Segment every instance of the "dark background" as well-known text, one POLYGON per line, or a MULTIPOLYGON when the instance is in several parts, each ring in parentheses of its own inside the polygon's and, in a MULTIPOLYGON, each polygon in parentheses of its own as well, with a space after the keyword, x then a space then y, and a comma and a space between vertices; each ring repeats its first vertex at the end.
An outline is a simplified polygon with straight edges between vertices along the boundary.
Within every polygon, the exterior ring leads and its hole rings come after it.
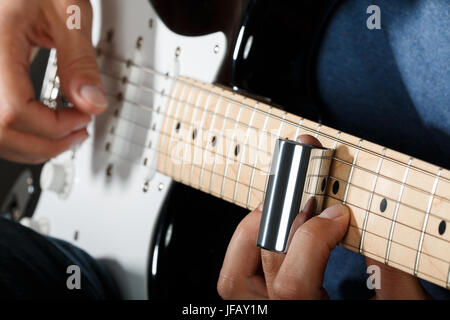
MULTIPOLYGON (((3 204, 11 188, 19 176, 24 170, 29 169, 32 173, 35 192, 26 210, 26 215, 31 215, 34 210, 36 204, 40 193, 39 182, 39 178, 42 165, 25 165, 13 163, 0 159, 0 208, 3 207, 3 204)), ((44 75, 48 58, 49 50, 41 50, 36 57, 31 66, 30 73, 31 78, 36 94, 36 99, 40 98, 40 92, 44 75)))

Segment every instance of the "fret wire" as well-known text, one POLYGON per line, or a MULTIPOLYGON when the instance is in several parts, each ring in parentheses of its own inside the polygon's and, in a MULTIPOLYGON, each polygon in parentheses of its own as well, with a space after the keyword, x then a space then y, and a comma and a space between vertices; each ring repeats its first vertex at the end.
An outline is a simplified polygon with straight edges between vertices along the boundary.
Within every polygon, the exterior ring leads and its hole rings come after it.
MULTIPOLYGON (((372 190, 369 194, 368 205, 365 211, 364 219, 363 221, 363 225, 360 242, 359 248, 359 252, 362 253, 363 252, 363 248, 366 230, 367 227, 368 217, 373 198, 373 196, 375 192, 376 186, 381 168, 383 160, 383 158, 380 158, 379 161, 376 172, 376 176, 375 176, 373 185, 372 190)), ((386 148, 384 148, 382 152, 384 153, 386 152, 386 148)))
MULTIPOLYGON (((191 87, 191 89, 189 92, 189 93, 186 104, 181 103, 182 113, 182 119, 185 119, 186 113, 186 112, 188 109, 186 106, 188 105, 193 93, 195 89, 196 88, 191 87)), ((182 175, 184 166, 185 150, 182 149, 183 153, 182 154, 181 161, 180 178, 180 182, 182 179, 182 175)), ((174 174, 174 171, 176 167, 173 163, 172 166, 172 176, 176 176, 174 174)), ((188 128, 190 128, 190 124, 189 121, 185 121, 188 123, 188 128)), ((175 140, 179 141, 176 143, 178 143, 182 140, 179 138, 175 140)))
POLYGON ((304 121, 304 118, 300 118, 299 124, 297 125, 293 125, 297 127, 295 135, 293 138, 293 139, 297 139, 297 138, 299 135, 300 130, 304 121))
POLYGON ((320 131, 322 127, 322 124, 319 123, 317 128, 316 131, 315 138, 317 139, 319 137, 320 131))
POLYGON ((436 191, 438 182, 438 178, 441 174, 442 172, 442 168, 440 168, 437 173, 437 177, 434 182, 432 189, 431 195, 429 200, 424 220, 421 234, 418 246, 415 264, 414 269, 414 274, 416 277, 418 270, 419 264, 421 251, 422 249, 424 236, 426 229, 429 216, 434 196, 434 195, 436 191))
MULTIPOLYGON (((180 100, 178 100, 175 109, 176 107, 174 119, 175 120, 174 124, 176 125, 177 118, 180 111, 180 100)), ((170 144, 178 139, 177 137, 169 136, 168 145, 168 149, 170 146, 170 144)), ((181 93, 181 97, 182 96, 185 94, 186 86, 187 85, 183 85, 181 93)), ((171 176, 174 177, 174 174, 175 166, 172 162, 172 165, 171 176)), ((167 165, 169 161, 166 161, 166 167, 167 165)), ((166 174, 170 174, 167 172, 166 170, 166 174)), ((169 159, 172 160, 173 162, 173 159, 169 159)), ((183 111, 184 113, 184 110, 183 111)), ((172 128, 171 129, 172 131, 172 128)))
MULTIPOLYGON (((225 161, 225 165, 224 174, 222 181, 221 188, 221 198, 225 197, 224 196, 224 191, 225 181, 227 174, 229 165, 228 156, 225 161)), ((234 122, 234 130, 236 130, 238 126, 238 120, 240 119, 242 112, 242 108, 240 108, 237 116, 237 120, 236 118, 234 122)), ((232 150, 234 145, 234 143, 230 143, 227 154, 228 154, 233 151, 232 150)), ((230 142, 234 142, 234 140, 232 138, 230 142)))
MULTIPOLYGON (((217 151, 214 156, 214 159, 212 168, 212 172, 215 172, 216 161, 217 157, 217 151)), ((225 116, 229 116, 228 115, 230 111, 231 102, 228 102, 226 109, 225 116)), ((211 193, 212 187, 212 183, 214 174, 211 174, 210 178, 209 189, 209 193, 211 193)), ((222 124, 221 132, 222 131, 223 133, 225 126, 226 120, 224 120, 222 124)), ((223 90, 222 88, 222 92, 224 92, 223 90)))
MULTIPOLYGON (((126 138, 116 134, 113 134, 117 137, 121 139, 136 145, 136 146, 140 146, 140 145, 126 138)), ((375 215, 384 219, 392 221, 393 220, 386 217, 375 212, 369 211, 369 213, 375 215)), ((448 243, 450 241, 444 240, 446 239, 439 238, 432 234, 425 232, 425 234, 429 235, 438 240, 448 243)), ((420 232, 420 230, 400 222, 397 223, 415 231, 420 232)), ((131 159, 125 157, 125 160, 132 162, 137 165, 141 165, 140 162, 137 163, 131 159)), ((340 201, 342 200, 329 194, 327 194, 326 196, 336 200, 340 201)), ((336 177, 331 176, 328 178, 345 182, 345 181, 336 177)), ((359 209, 363 209, 363 208, 355 204, 350 203, 349 205, 353 206, 359 209)), ((308 175, 308 177, 323 177, 323 175, 308 175)), ((262 193, 264 192, 264 190, 260 190, 256 188, 252 188, 255 190, 262 193)), ((448 262, 438 257, 432 256, 443 261, 443 262, 447 263, 448 262)), ((361 187, 351 184, 355 187, 367 191, 361 187)), ((238 182, 244 186, 250 187, 244 183, 238 182)), ((313 193, 305 192, 307 194, 314 195, 313 193)), ((402 245, 409 248, 414 249, 405 245, 402 245)), ((206 169, 206 171, 211 172, 211 171, 206 169)), ((243 207, 246 204, 242 203, 243 207)), ((386 241, 388 239, 383 237, 386 241)), ((393 241, 397 244, 398 242, 393 241)), ((319 158, 324 158, 323 156, 319 158)), ((379 235, 374 233, 372 234, 379 235)), ((363 230, 365 229, 360 229, 363 230)))
MULTIPOLYGON (((202 116, 201 123, 200 127, 202 128, 204 127, 204 123, 206 116, 206 111, 210 102, 211 94, 208 94, 207 98, 205 102, 205 105, 202 116)), ((192 180, 193 170, 194 166, 191 166, 189 181, 190 186, 192 186, 192 180)), ((206 145, 205 148, 201 147, 200 149, 204 150, 205 151, 203 155, 207 154, 206 153, 206 151, 208 146, 208 142, 207 140, 205 141, 206 145)), ((201 168, 203 168, 204 158, 204 156, 202 158, 202 164, 201 168)), ((201 188, 200 187, 201 179, 198 185, 198 188, 201 188)), ((202 172, 200 172, 200 176, 202 179, 202 172)), ((194 144, 194 154, 195 152, 195 142, 194 144)), ((200 141, 200 145, 202 142, 203 141, 200 141)))
MULTIPOLYGON (((345 190, 343 199, 343 203, 345 206, 347 198, 348 194, 349 184, 350 184, 356 162, 358 157, 359 151, 360 150, 355 150, 355 152, 352 165, 351 165, 348 179, 345 190)), ((358 145, 359 148, 362 144, 363 140, 361 139, 360 138, 358 145)))
MULTIPOLYGON (((166 158, 164 171, 167 173, 169 158, 168 154, 166 157, 166 158)), ((167 149, 166 147, 167 153, 167 154, 169 153, 168 150, 170 144, 171 138, 172 137, 168 135, 167 144, 167 149)), ((175 100, 171 99, 170 105, 167 109, 167 115, 169 114, 168 109, 173 107, 174 101, 175 100)), ((168 119, 166 119, 165 128, 166 126, 165 130, 167 130, 167 125, 168 127, 169 123, 168 119)), ((177 86, 182 85, 178 82, 176 82, 176 87, 179 87, 177 86)), ((182 90, 183 92, 183 87, 182 90)), ((175 92, 176 94, 176 91, 175 92)))
MULTIPOLYGON (((253 123, 255 115, 256 114, 255 109, 253 109, 249 123, 249 126, 247 130, 243 148, 241 155, 240 154, 240 159, 238 167, 237 177, 234 189, 233 200, 233 204, 236 200, 238 183, 240 179, 240 177, 242 166, 242 160, 246 150, 246 145, 247 145, 250 134, 250 130, 251 126, 253 123)), ((247 209, 249 209, 248 206, 247 209)), ((249 160, 250 162, 250 157, 249 160)))
POLYGON ((333 148, 335 150, 336 150, 338 143, 340 139, 340 137, 342 133, 341 131, 338 131, 336 136, 335 138, 335 142, 333 148))
MULTIPOLYGON (((288 114, 287 112, 284 112, 283 117, 283 119, 278 130, 278 138, 281 134, 282 130, 283 129, 285 124, 286 124, 285 120, 288 114)), ((265 199, 266 192, 269 178, 270 176, 270 174, 267 174, 266 177, 264 187, 263 198, 265 199)))
MULTIPOLYGON (((197 113, 202 109, 198 108, 195 108, 196 105, 197 107, 200 98, 202 94, 201 90, 200 92, 198 92, 195 103, 194 102, 194 109, 192 113, 191 123, 191 127, 195 129, 193 125, 196 120, 195 120, 197 113)), ((195 155, 195 145, 196 143, 194 139, 194 145, 192 149, 192 152, 191 163, 193 162, 195 155)), ((182 164, 181 172, 181 176, 183 179, 184 175, 184 170, 185 166, 183 165, 182 164)), ((190 175, 189 182, 188 180, 188 185, 191 186, 191 179, 192 167, 191 165, 190 175)), ((194 132, 192 132, 192 135, 194 135, 194 132)), ((189 136, 187 138, 189 141, 189 136)), ((191 131, 190 129, 189 132, 191 131)))
MULTIPOLYGON (((358 169, 379 177, 389 180, 395 183, 402 184, 396 180, 378 173, 372 171, 368 169, 355 165, 354 167, 358 169)), ((349 166, 353 166, 350 162, 340 159, 331 156, 331 159, 345 164, 349 166)), ((136 125, 146 129, 151 129, 124 117, 119 118, 133 123, 136 125)), ((415 210, 422 213, 426 212, 410 205, 402 203, 407 207, 415 210)), ((414 189, 428 195, 428 193, 407 184, 404 185, 410 188, 414 189)), ((125 99, 123 100, 126 101, 130 104, 138 104, 125 99)), ((439 196, 435 195, 434 197, 435 199, 446 200, 439 197, 439 196)), ((430 213, 431 216, 434 216, 440 218, 444 218, 437 215, 430 213)), ((386 196, 386 199, 391 200, 395 202, 396 200, 386 196)), ((371 192, 370 190, 357 186, 363 190, 371 192)), ((263 150, 258 151, 264 151, 264 153, 270 156, 270 153, 263 150)), ((176 120, 172 115, 167 117, 176 120)), ((218 135, 221 137, 226 139, 227 137, 222 135, 218 135)), ((380 196, 385 197, 385 196, 380 194, 374 193, 380 196)), ((338 179, 345 183, 347 181, 338 179)), ((188 122, 180 121, 182 123, 186 123, 188 122)), ((252 149, 252 147, 248 145, 249 148, 252 149)), ((380 157, 380 161, 384 158, 380 157)), ((143 147, 147 147, 142 145, 141 145, 143 147)), ((262 170, 264 173, 266 172, 262 170)), ((385 150, 386 148, 382 149, 385 150)), ((229 119, 231 118, 226 118, 229 119)))
POLYGON ((393 217, 390 228, 388 242, 386 250, 385 259, 385 264, 388 264, 390 254, 392 238, 397 218, 399 208, 404 189, 409 174, 409 170, 413 161, 413 158, 411 157, 408 162, 408 165, 405 171, 401 186, 400 187, 399 194, 395 206, 394 210, 393 217))
MULTIPOLYGON (((252 188, 252 186, 254 182, 255 168, 258 162, 259 156, 259 151, 256 155, 256 159, 254 168, 252 170, 250 182, 250 184, 247 197, 247 207, 249 207, 250 200, 252 188)), ((263 131, 266 131, 269 119, 269 117, 272 111, 272 109, 269 109, 269 111, 268 115, 266 115, 263 127, 263 131)), ((263 139, 260 139, 258 143, 257 149, 259 149, 261 148, 261 144, 263 139)), ((256 103, 255 108, 256 109, 259 105, 260 104, 256 103)), ((264 200, 264 190, 263 193, 263 199, 261 200, 264 200)), ((269 173, 266 174, 269 175, 269 173)))
MULTIPOLYGON (((181 78, 177 78, 161 72, 156 71, 148 67, 141 66, 131 61, 116 57, 110 55, 111 58, 121 61, 124 63, 130 63, 137 68, 141 68, 145 72, 153 73, 160 76, 177 80, 184 82, 190 86, 194 86, 194 85, 181 78)), ((413 167, 411 169, 415 171, 420 172, 431 177, 436 178, 436 175, 419 168, 413 167)), ((402 166, 406 166, 406 164, 398 160, 388 158, 384 156, 385 160, 398 164, 402 166)), ((371 150, 361 148, 361 150, 377 157, 381 156, 378 153, 371 150)), ((340 143, 348 146, 353 148, 357 148, 355 145, 346 141, 337 141, 340 143)), ((320 132, 318 135, 334 140, 332 136, 320 132)), ((250 109, 254 107, 247 105, 239 102, 235 102, 244 107, 250 109)), ((317 133, 316 131, 308 127, 304 127, 305 130, 313 133, 317 133)), ((442 177, 437 178, 446 182, 450 182, 450 179, 442 177)), ((202 90, 209 91, 209 90, 197 86, 198 89, 202 90)), ((296 124, 289 120, 288 123, 295 126, 296 124)), ((267 112, 263 110, 258 111, 264 114, 267 114, 267 112)), ((281 118, 273 114, 273 118, 278 118, 279 121, 281 118)), ((228 101, 233 99, 227 98, 228 101)), ((103 52, 102 54, 106 56, 103 52)), ((216 95, 218 94, 212 93, 216 95)))
MULTIPOLYGON (((210 127, 210 132, 212 128, 213 129, 217 119, 216 115, 218 111, 220 104, 222 100, 222 98, 221 96, 216 99, 216 103, 214 109, 214 113, 212 116, 210 127)), ((207 155, 208 150, 207 149, 208 147, 205 148, 205 153, 203 154, 202 161, 201 171, 200 175, 199 188, 202 183, 205 169, 205 159, 207 155)), ((209 145, 209 141, 207 141, 206 144, 207 147, 209 145)), ((212 146, 214 150, 215 147, 216 146, 212 146)), ((213 173, 211 171, 211 177, 213 173)), ((215 157, 216 155, 218 153, 215 153, 215 157)))
MULTIPOLYGON (((356 147, 352 147, 353 145, 342 140, 337 140, 331 136, 330 139, 335 140, 335 144, 340 143, 351 147, 358 150, 363 150, 378 157, 381 155, 369 150, 365 150, 364 148, 356 147)), ((382 155, 383 160, 387 160, 391 162, 400 164, 401 166, 405 167, 405 164, 395 160, 388 158, 382 155)), ((423 190, 413 186, 407 184, 407 186, 420 192, 429 195, 429 193, 423 190)), ((411 167, 412 171, 424 172, 422 173, 435 177, 437 176, 432 175, 422 170, 418 170, 417 168, 411 167)), ((445 202, 450 202, 450 200, 441 197, 437 195, 434 196, 445 202)), ((399 184, 402 183, 398 181, 389 177, 383 176, 385 178, 399 184)), ((316 131, 306 127, 302 128, 310 132, 314 132, 316 131)), ((349 163, 345 161, 340 159, 335 158, 333 159, 346 163, 349 163)), ((273 136, 273 134, 264 130, 263 132, 269 135, 273 136)), ((438 178, 443 181, 449 180, 443 177, 438 178)), ((371 173, 374 173, 364 168, 361 169, 371 173)), ((186 83, 192 87, 193 86, 183 80, 179 80, 186 83)), ((136 86, 141 86, 139 85, 128 82, 129 83, 136 86)), ((155 93, 160 94, 162 93, 155 90, 155 93)), ((249 126, 246 124, 240 123, 244 126, 249 126)), ((185 101, 181 101, 182 103, 186 103, 185 101)), ((242 103, 237 102, 238 105, 242 103)), ((258 127, 254 129, 259 130, 258 127)), ((357 169, 361 167, 356 166, 357 169)), ((139 106, 143 106, 140 103, 139 106)), ((289 120, 287 123, 291 123, 289 120)), ((342 132, 338 132, 339 135, 342 132)), ((275 115, 272 117, 276 117, 275 115)), ((218 94, 213 93, 216 95, 218 94)), ((295 124, 292 125, 296 126, 295 124)), ((226 99, 229 100, 229 98, 226 99)))

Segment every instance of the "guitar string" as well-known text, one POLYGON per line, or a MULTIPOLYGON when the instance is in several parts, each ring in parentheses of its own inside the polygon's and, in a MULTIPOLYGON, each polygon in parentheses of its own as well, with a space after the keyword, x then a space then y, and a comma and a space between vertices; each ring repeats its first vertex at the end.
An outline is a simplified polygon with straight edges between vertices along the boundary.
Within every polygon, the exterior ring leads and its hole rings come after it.
MULTIPOLYGON (((167 78, 176 81, 184 82, 187 85, 202 91, 205 91, 211 94, 224 99, 253 111, 256 107, 223 96, 213 91, 191 83, 182 78, 173 77, 168 73, 163 73, 152 68, 134 63, 133 61, 124 59, 110 54, 106 54, 102 52, 99 56, 104 56, 114 61, 118 61, 128 66, 133 66, 139 70, 155 75, 167 78)), ((361 151, 371 154, 407 168, 407 164, 380 154, 371 150, 369 150, 346 141, 341 140, 329 135, 307 127, 303 127, 305 130, 340 143, 361 151)), ((410 169, 424 174, 445 182, 450 182, 450 179, 429 172, 417 167, 411 166, 410 169)), ((287 123, 296 127, 299 125, 274 114, 270 114, 266 111, 258 109, 256 111, 268 116, 275 118, 282 122, 287 123)), ((194 79, 190 79, 195 83, 200 82, 194 79)), ((206 83, 201 83, 206 86, 211 85, 206 83)), ((134 85, 140 86, 138 83, 134 85)))
MULTIPOLYGON (((416 171, 421 172, 425 174, 433 176, 428 172, 414 167, 410 168, 416 171)), ((399 164, 404 165, 400 162, 392 159, 387 158, 387 160, 399 163, 399 164)), ((204 90, 208 92, 211 92, 208 90, 206 90, 200 87, 197 87, 197 89, 204 90)), ((307 128, 306 127, 303 129, 310 131, 314 131, 313 129, 307 128)), ((445 178, 443 178, 440 180, 447 181, 449 180, 445 178)), ((159 75, 166 76, 165 74, 159 73, 159 75)), ((185 80, 179 79, 175 79, 174 77, 175 80, 183 81, 185 80)), ((242 104, 235 101, 232 102, 240 104, 242 104)), ((448 200, 444 198, 442 200, 446 201, 448 200)), ((192 86, 194 86, 190 83, 187 83, 192 86)), ((423 190, 419 189, 418 190, 423 192, 423 190)), ((340 159, 336 159, 334 160, 339 160, 343 161, 340 159)), ((134 66, 138 67, 140 66, 136 65, 134 66)), ((249 107, 254 108, 254 107, 249 106, 249 107)), ((351 144, 346 143, 346 144, 351 145, 351 144)), ((156 92, 154 93, 158 93, 160 92, 156 92)), ((403 266, 407 268, 409 267, 403 266)), ((428 275, 432 277, 434 276, 428 275)), ((323 134, 319 134, 322 135, 323 137, 323 134)), ((427 255, 426 253, 423 254, 427 255)), ((213 94, 215 94, 214 91, 213 94)), ((365 148, 360 148, 363 149, 365 148)), ((376 153, 375 154, 378 156, 376 153)), ((369 230, 368 232, 370 233, 369 230)), ((169 98, 171 98, 170 96, 169 98)), ((287 122, 286 120, 285 122, 287 122)), ((344 160, 343 162, 345 162, 344 160)), ((397 182, 396 180, 395 182, 397 182)), ((424 193, 426 193, 425 191, 424 193)), ((351 246, 350 244, 349 246, 351 246)), ((381 256, 380 258, 382 258, 381 256)), ((295 127, 295 124, 294 125, 295 127)))
MULTIPOLYGON (((377 175, 369 170, 364 168, 357 165, 352 164, 344 160, 333 157, 332 159, 343 163, 347 165, 367 172, 373 175, 377 175)), ((418 211, 422 213, 426 213, 424 211, 411 205, 405 202, 400 201, 399 203, 404 205, 410 208, 418 211)), ((122 98, 122 101, 139 107, 143 107, 144 105, 131 101, 125 98, 122 98)), ((165 116, 179 122, 184 123, 191 125, 191 122, 181 120, 169 115, 165 116)), ((267 174, 268 171, 265 171, 255 166, 244 163, 244 164, 253 169, 253 168, 267 174)), ((263 152, 270 156, 270 153, 264 150, 258 150, 254 148, 248 144, 248 149, 254 149, 258 152, 264 151, 263 152)), ((398 184, 399 182, 394 179, 385 176, 381 174, 379 174, 380 177, 385 178, 394 182, 398 184)), ((429 214, 447 221, 447 218, 436 215, 436 214, 431 213, 429 214)), ((192 142, 181 139, 185 144, 189 144, 191 146, 195 146, 192 142)), ((231 158, 226 155, 220 155, 226 159, 233 160, 235 159, 232 156, 231 158)), ((134 122, 137 125, 148 130, 152 130, 147 127, 134 122)), ((225 141, 229 140, 227 136, 223 135, 215 135, 224 138, 225 141)), ((151 111, 155 111, 154 108, 148 106, 145 108, 151 111)), ((388 197, 384 197, 391 200, 396 203, 399 201, 388 197)), ((166 134, 169 138, 174 139, 174 138, 167 134, 161 131, 160 134, 166 134)), ((124 120, 132 122, 132 120, 126 119, 123 117, 118 117, 124 120)), ((140 147, 148 148, 148 146, 136 144, 140 147)), ((106 93, 113 97, 118 96, 110 93, 106 93)), ((207 152, 207 148, 201 147, 201 149, 207 152)), ((383 196, 383 195, 377 193, 373 193, 378 195, 383 196)), ((421 192, 428 195, 425 191, 421 192)), ((235 142, 234 140, 229 142, 235 142)))
MULTIPOLYGON (((429 277, 435 280, 436 280, 435 284, 445 287, 445 285, 446 280, 442 280, 442 279, 428 273, 419 270, 418 272, 420 275, 418 276, 423 275, 429 277), (441 283, 441 282, 445 284, 439 284, 441 283)), ((341 246, 347 247, 351 247, 347 249, 359 253, 359 248, 354 246, 351 244, 343 242, 341 242, 341 246)), ((368 257, 366 253, 374 256, 380 259, 379 262, 383 262, 384 258, 377 254, 368 250, 363 250, 363 255, 368 257)), ((392 262, 396 264, 409 270, 409 274, 413 275, 413 268, 411 268, 399 262, 393 261, 392 260, 388 262, 392 262)), ((366 232, 369 233, 370 235, 370 232, 366 232)))
MULTIPOLYGON (((425 252, 421 252, 425 256, 433 258, 448 264, 450 265, 450 261, 445 261, 443 258, 429 254, 425 252)), ((399 242, 392 240, 393 243, 397 244, 403 248, 409 249, 414 251, 418 250, 410 247, 399 242)), ((366 232, 387 241, 388 239, 377 233, 366 229, 366 232)), ((433 278, 440 281, 446 281, 420 270, 419 267, 419 273, 433 278)), ((409 267, 394 260, 389 261, 392 262, 411 270, 413 269, 409 267)), ((364 250, 364 253, 369 253, 380 258, 382 257, 368 250, 364 250)), ((362 231, 362 229, 353 225, 349 225, 353 228, 359 231, 362 231)), ((217 192, 212 192, 212 194, 217 194, 220 198, 225 196, 217 192)), ((336 198, 329 194, 327 196, 336 200, 340 202, 340 199, 336 198)), ((235 200, 235 203, 245 207, 245 204, 235 200)), ((356 249, 357 248, 348 243, 343 242, 344 245, 350 246, 356 249)), ((183 181, 178 179, 174 179, 175 181, 183 183, 183 181)), ((114 154, 117 156, 123 158, 122 154, 114 154)), ((134 164, 140 166, 138 163, 132 162, 134 164)), ((377 215, 376 213, 371 212, 369 213, 377 215)), ((109 153, 113 153, 112 151, 108 151, 109 153)), ((130 161, 130 159, 124 159, 130 161)), ((443 240, 442 238, 437 240, 443 240)))
MULTIPOLYGON (((160 95, 184 104, 187 106, 191 106, 194 108, 200 108, 196 106, 172 96, 158 91, 153 88, 145 87, 147 86, 140 85, 126 79, 126 83, 149 91, 154 94, 160 95)), ((409 184, 404 185, 409 188, 417 191, 426 195, 430 197, 431 193, 409 184)), ((394 182, 398 184, 403 184, 399 181, 390 177, 385 176, 381 174, 378 174, 379 176, 394 182)), ((371 170, 358 166, 355 163, 354 167, 365 171, 371 174, 378 175, 371 170)), ((123 78, 120 79, 117 77, 104 72, 101 73, 104 75, 110 77, 118 81, 124 81, 123 78)), ((439 195, 435 194, 434 197, 439 200, 450 203, 450 199, 443 198, 439 195)), ((247 124, 241 122, 237 122, 248 129, 253 129, 261 131, 257 128, 248 126, 247 124)), ((177 118, 178 122, 187 124, 190 127, 194 125, 190 122, 178 119, 177 118)), ((236 122, 236 120, 231 118, 226 117, 223 115, 217 114, 221 117, 226 121, 230 120, 236 122)), ((267 131, 262 131, 268 135, 273 137, 271 138, 279 138, 272 133, 267 131)), ((303 129, 311 131, 312 129, 306 128, 308 127, 303 127, 303 129)), ((361 147, 355 147, 355 150, 361 150, 361 147)), ((270 155, 271 154, 264 150, 256 150, 259 151, 264 151, 270 155)), ((436 180, 441 178, 444 179, 444 178, 436 176, 436 180)), ((208 110, 204 110, 204 112, 212 113, 208 110)), ((335 158, 335 160, 341 161, 343 160, 335 158)), ((137 106, 141 107, 144 105, 140 104, 137 106)), ((388 158, 383 158, 388 160, 388 158)))
MULTIPOLYGON (((386 176, 380 173, 377 174, 370 170, 359 166, 355 164, 350 164, 350 166, 369 173, 373 175, 377 175, 383 178, 391 181, 397 184, 401 184, 403 183, 395 179, 386 176)), ((409 188, 415 190, 428 196, 430 195, 430 193, 409 184, 404 184, 409 188)), ((176 119, 168 115, 166 116, 171 118, 179 123, 183 123, 188 125, 188 127, 193 127, 192 123, 188 121, 183 121, 183 119, 176 119)), ((125 102, 136 105, 138 107, 146 107, 146 109, 154 110, 153 108, 140 104, 125 99, 125 102)), ((199 107, 188 103, 182 100, 172 97, 169 95, 164 95, 170 99, 178 100, 178 102, 184 103, 187 105, 192 105, 194 109, 199 107)), ((270 156, 270 153, 265 150, 258 149, 248 144, 245 146, 258 152, 264 152, 270 156)), ((450 201, 435 194, 435 199, 450 202, 450 201)), ((163 95, 162 93, 152 88, 145 88, 149 89, 153 93, 163 95)), ((336 161, 347 163, 347 161, 333 157, 333 160, 338 160, 336 161)), ((225 121, 229 120, 234 121, 234 119, 219 115, 223 117, 225 121)), ((129 82, 133 86, 143 87, 140 85, 129 82)), ((271 133, 266 131, 264 132, 268 135, 275 136, 271 133)), ((258 130, 257 128, 247 126, 248 129, 253 129, 258 130)), ((115 77, 108 74, 102 73, 103 74, 114 78, 117 80, 115 77)), ((242 126, 246 126, 246 123, 239 122, 242 126)), ((226 139, 227 141, 227 137, 223 135, 220 136, 226 139)), ((113 93, 109 95, 115 96, 113 93)), ((412 207, 413 208, 422 211, 422 210, 412 207)))
MULTIPOLYGON (((443 241, 449 243, 449 241, 445 239, 438 237, 432 233, 426 232, 424 234, 431 236, 439 241, 443 241)), ((397 222, 398 224, 406 227, 414 231, 420 232, 422 231, 416 228, 398 221, 397 222)), ((373 211, 368 210, 368 212, 379 217, 392 222, 392 219, 390 219, 373 211)), ((248 187, 250 186, 236 179, 226 178, 233 183, 238 183, 243 186, 248 187)), ((360 189, 364 191, 370 192, 370 191, 353 183, 349 183, 349 185, 355 188, 360 189)), ((109 133, 117 137, 127 141, 133 144, 133 142, 117 134, 109 133)), ((365 208, 363 208, 349 201, 348 204, 362 210, 365 208)), ((153 149, 158 153, 163 156, 168 157, 167 153, 153 149)), ((329 178, 333 180, 345 181, 339 178, 330 175, 329 178)), ((258 187, 253 187, 253 191, 254 190, 259 192, 264 195, 264 191, 257 188, 258 187)), ((204 170, 210 173, 218 175, 220 179, 221 175, 217 174, 210 170, 206 169, 204 170)), ((309 177, 326 177, 319 175, 309 175, 309 177)), ((339 200, 339 198, 334 197, 330 194, 326 195, 334 199, 339 200)), ((183 182, 183 179, 173 178, 177 181, 183 182)), ((198 167, 200 170, 200 167, 194 164, 190 167, 198 167)), ((434 217, 441 221, 441 217, 434 217)), ((217 193, 221 196, 225 196, 222 193, 217 193)), ((373 194, 380 196, 384 196, 377 193, 373 194)), ((244 207, 247 206, 242 203, 239 203, 244 207)), ((171 137, 163 133, 165 136, 170 138, 171 137)), ((125 160, 132 161, 130 158, 125 160)), ((140 165, 140 161, 139 164, 137 162, 136 165, 140 165)), ((316 194, 317 196, 321 196, 320 194, 316 194)), ((138 145, 139 147, 142 145, 138 145)), ((432 214, 429 215, 432 216, 432 214)))

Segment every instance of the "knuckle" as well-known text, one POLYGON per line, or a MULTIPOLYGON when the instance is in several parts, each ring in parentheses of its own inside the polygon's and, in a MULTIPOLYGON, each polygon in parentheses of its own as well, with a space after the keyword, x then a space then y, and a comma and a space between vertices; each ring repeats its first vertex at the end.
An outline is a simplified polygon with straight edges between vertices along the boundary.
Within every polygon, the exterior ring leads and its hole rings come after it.
POLYGON ((76 73, 74 72, 79 73, 86 72, 86 71, 90 72, 94 70, 97 71, 98 69, 97 63, 95 59, 95 56, 89 52, 83 52, 78 55, 73 57, 69 60, 65 66, 61 71, 63 71, 67 74, 76 73))
POLYGON ((236 296, 237 290, 236 282, 232 279, 221 275, 217 283, 217 291, 221 298, 227 300, 227 299, 231 299, 236 296))
POLYGON ((336 245, 335 241, 329 238, 329 233, 325 233, 323 228, 317 224, 313 223, 307 223, 299 228, 294 235, 293 242, 302 242, 305 246, 309 248, 318 254, 326 256, 333 250, 336 245))
POLYGON ((8 128, 13 127, 18 123, 19 119, 19 114, 15 108, 11 106, 9 106, 2 112, 1 119, 1 123, 3 126, 8 128))
POLYGON ((301 287, 299 284, 298 279, 294 279, 286 275, 281 274, 276 277, 273 283, 272 292, 274 298, 281 300, 289 300, 298 299, 302 297, 302 292, 301 287))

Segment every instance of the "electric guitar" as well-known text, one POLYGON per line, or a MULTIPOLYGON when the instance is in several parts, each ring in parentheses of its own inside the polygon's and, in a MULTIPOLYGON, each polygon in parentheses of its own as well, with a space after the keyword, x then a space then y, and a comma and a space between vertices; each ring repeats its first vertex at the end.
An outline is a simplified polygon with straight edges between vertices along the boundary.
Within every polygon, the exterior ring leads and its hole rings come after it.
MULTIPOLYGON (((110 0, 92 2, 94 10, 93 40, 97 48, 98 61, 110 108, 88 128, 91 137, 80 148, 66 152, 46 164, 41 175, 42 194, 33 218, 45 224, 49 235, 67 240, 83 248, 106 265, 113 275, 126 298, 148 298, 147 282, 158 270, 158 247, 153 240, 166 201, 178 201, 167 197, 174 180, 249 210, 253 209, 263 200, 274 143, 279 137, 293 139, 302 134, 309 134, 317 137, 325 148, 335 149, 328 176, 309 177, 318 181, 320 189, 316 196, 322 198, 325 207, 344 202, 352 211, 351 222, 342 246, 443 287, 450 288, 450 232, 446 227, 450 220, 450 172, 445 169, 312 121, 315 116, 313 92, 307 80, 311 70, 305 67, 299 76, 297 95, 305 101, 304 118, 287 112, 265 100, 235 89, 258 79, 249 75, 247 68, 257 42, 252 32, 256 30, 254 17, 262 7, 252 2, 245 15, 236 14, 245 5, 239 1, 228 2, 217 9, 200 14, 200 7, 192 6, 173 10, 174 1, 110 0), (211 29, 206 21, 213 20, 222 25, 240 25, 237 29, 211 29), (230 79, 228 88, 212 83, 226 76, 230 79), (190 19, 180 16, 185 12, 190 19)), ((65 103, 60 93, 55 52, 51 52, 42 90, 42 100, 52 108, 65 103)), ((325 1, 316 7, 317 16, 305 10, 304 16, 317 26, 322 26, 327 15, 325 1)), ((304 46, 296 48, 304 66, 310 65, 314 55, 306 49, 315 41, 311 34, 304 46)), ((171 231, 167 230, 160 243, 170 241, 171 231)))

